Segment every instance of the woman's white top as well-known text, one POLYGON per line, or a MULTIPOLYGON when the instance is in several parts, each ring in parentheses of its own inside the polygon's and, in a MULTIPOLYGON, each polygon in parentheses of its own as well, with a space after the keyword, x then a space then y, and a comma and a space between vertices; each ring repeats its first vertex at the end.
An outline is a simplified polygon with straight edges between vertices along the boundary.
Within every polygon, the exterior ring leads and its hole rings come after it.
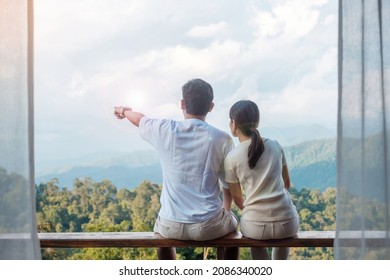
POLYGON ((292 202, 289 192, 285 189, 282 174, 282 166, 286 165, 286 161, 283 149, 276 140, 266 139, 264 141, 265 149, 259 160, 254 168, 250 169, 248 163, 248 150, 251 140, 243 141, 239 145, 229 152, 225 160, 225 181, 231 183, 240 183, 245 197, 244 208, 242 215, 246 220, 261 221, 278 221, 288 219, 297 216, 296 209, 292 202))

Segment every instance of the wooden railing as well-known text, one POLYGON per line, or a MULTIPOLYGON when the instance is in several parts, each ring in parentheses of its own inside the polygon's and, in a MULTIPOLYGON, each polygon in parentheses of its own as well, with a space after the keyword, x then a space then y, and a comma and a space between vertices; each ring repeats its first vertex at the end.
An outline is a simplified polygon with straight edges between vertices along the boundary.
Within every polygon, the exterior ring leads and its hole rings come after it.
MULTIPOLYGON (((265 240, 257 240, 244 237, 240 232, 236 232, 215 240, 200 241, 167 239, 158 234, 151 232, 68 232, 38 233, 38 237, 42 248, 91 248, 114 247, 118 248, 131 247, 135 248, 158 247, 332 247, 335 239, 335 231, 299 231, 297 236, 285 239, 265 240)), ((340 233, 339 237, 342 242, 342 246, 360 246, 363 241, 366 246, 373 247, 387 246, 389 241, 390 232, 382 231, 346 231, 340 233)), ((26 242, 32 238, 31 234, 23 233, 2 233, 0 236, 0 241, 9 242, 26 242)))
POLYGON ((246 247, 333 247, 335 232, 331 231, 304 231, 298 233, 297 237, 275 240, 256 240, 244 237, 241 233, 237 232, 218 239, 205 241, 195 241, 189 240, 185 241, 165 238, 152 232, 94 232, 50 233, 38 233, 41 247, 74 248, 127 247, 139 248, 152 247, 246 247))
POLYGON ((332 231, 306 231, 304 232, 299 232, 296 237, 276 240, 256 240, 244 237, 240 232, 236 232, 215 240, 201 241, 167 239, 158 234, 151 232, 106 232, 52 233, 39 233, 40 244, 42 248, 48 247, 65 248, 92 248, 113 247, 118 248, 131 247, 136 248, 157 247, 217 247, 217 259, 223 259, 223 248, 226 247, 315 247, 333 247, 335 233, 332 231))
MULTIPOLYGON (((267 240, 256 240, 244 237, 240 232, 236 232, 215 240, 201 241, 167 239, 159 235, 152 232, 77 232, 55 233, 38 233, 38 237, 42 248, 100 248, 107 247, 124 248, 179 247, 214 247, 218 248, 229 247, 333 247, 335 236, 335 231, 300 231, 297 236, 285 239, 267 240)), ((346 231, 340 233, 342 246, 346 246, 350 247, 361 246, 362 240, 366 246, 373 247, 377 247, 388 246, 390 233, 385 231, 346 231)), ((7 234, 0 234, 0 241, 10 245, 13 242, 26 242, 32 238, 31 234, 21 233, 9 233, 7 234)))

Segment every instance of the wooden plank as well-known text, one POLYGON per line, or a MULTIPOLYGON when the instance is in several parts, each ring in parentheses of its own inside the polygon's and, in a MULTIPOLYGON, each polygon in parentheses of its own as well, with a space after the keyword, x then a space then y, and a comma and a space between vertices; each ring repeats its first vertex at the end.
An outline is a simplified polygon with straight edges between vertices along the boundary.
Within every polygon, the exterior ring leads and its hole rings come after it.
POLYGON ((299 232, 297 237, 277 240, 256 240, 244 237, 239 232, 230 234, 224 237, 215 240, 201 241, 194 241, 190 240, 186 241, 170 239, 165 238, 152 232, 90 232, 68 233, 38 233, 40 241, 42 247, 74 248, 103 247, 195 247, 333 247, 335 232, 331 231, 306 231, 304 232, 299 232))

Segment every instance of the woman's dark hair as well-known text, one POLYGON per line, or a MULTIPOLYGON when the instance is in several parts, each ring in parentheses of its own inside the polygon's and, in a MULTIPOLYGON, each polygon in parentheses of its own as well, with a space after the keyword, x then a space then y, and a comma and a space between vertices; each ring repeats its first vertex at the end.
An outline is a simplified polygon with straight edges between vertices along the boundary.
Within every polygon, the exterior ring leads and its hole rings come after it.
POLYGON ((248 150, 248 163, 251 170, 256 166, 257 162, 265 149, 263 141, 257 128, 260 120, 260 113, 258 107, 254 102, 247 100, 243 100, 235 103, 231 108, 229 114, 230 119, 234 121, 243 134, 251 137, 251 143, 248 150))

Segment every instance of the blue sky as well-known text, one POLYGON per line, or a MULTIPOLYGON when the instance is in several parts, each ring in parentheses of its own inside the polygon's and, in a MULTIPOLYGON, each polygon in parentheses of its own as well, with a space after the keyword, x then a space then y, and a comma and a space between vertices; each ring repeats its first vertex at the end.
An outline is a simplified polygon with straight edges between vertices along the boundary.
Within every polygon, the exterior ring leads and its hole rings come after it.
POLYGON ((228 132, 228 110, 233 103, 241 99, 250 99, 258 103, 261 113, 260 132, 262 127, 288 127, 315 123, 331 128, 336 128, 337 102, 337 0, 248 1, 236 0, 197 1, 165 0, 35 0, 35 154, 38 166, 44 161, 75 157, 101 151, 128 151, 148 149, 149 145, 140 139, 137 129, 125 121, 117 121, 113 115, 113 107, 117 105, 127 105, 152 117, 181 119, 180 103, 181 85, 191 78, 202 78, 211 83, 215 93, 215 109, 208 117, 208 122, 228 132))

